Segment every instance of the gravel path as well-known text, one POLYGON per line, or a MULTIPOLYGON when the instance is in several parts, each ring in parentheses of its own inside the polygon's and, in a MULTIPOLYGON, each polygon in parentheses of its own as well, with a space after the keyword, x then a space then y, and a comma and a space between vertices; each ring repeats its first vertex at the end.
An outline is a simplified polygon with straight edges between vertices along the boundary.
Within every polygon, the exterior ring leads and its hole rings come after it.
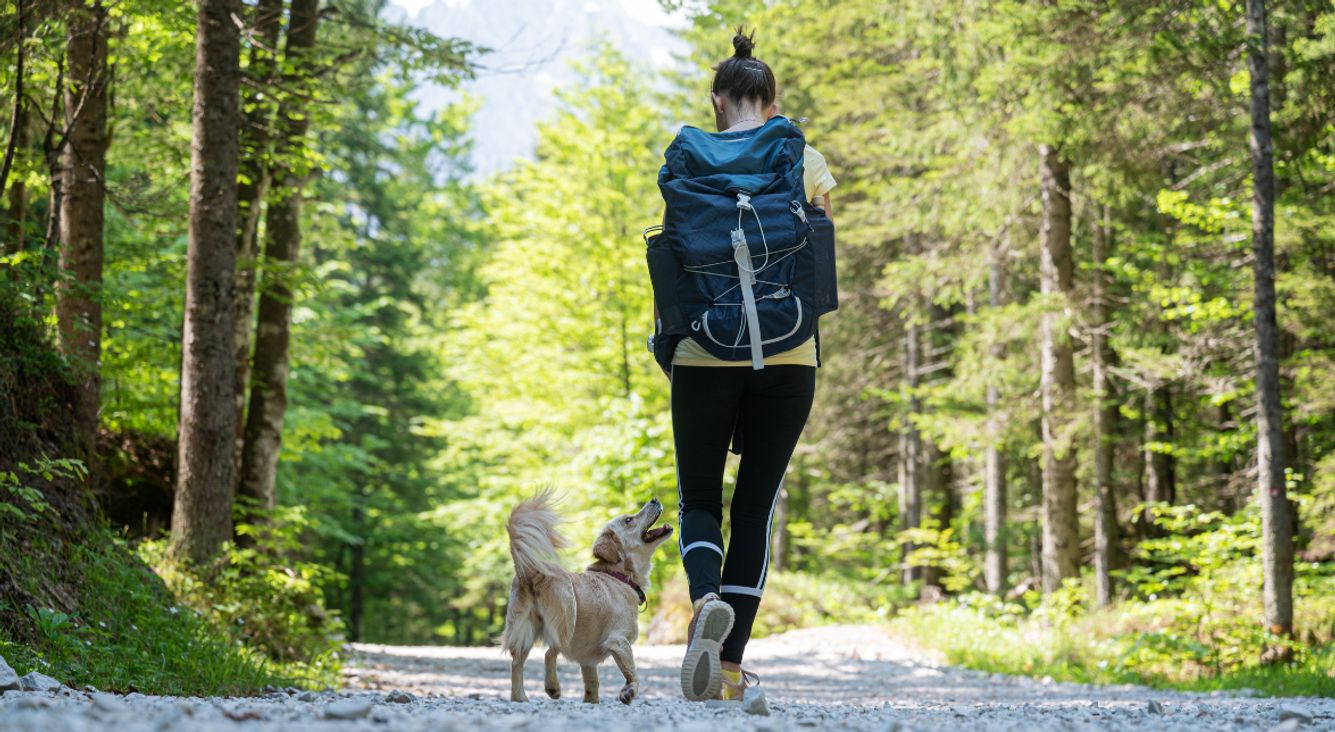
POLYGON ((770 715, 753 717, 734 705, 690 703, 682 700, 675 681, 681 646, 641 646, 634 649, 641 674, 641 697, 627 708, 614 700, 623 681, 610 660, 601 667, 603 704, 581 704, 582 685, 576 665, 561 662, 562 699, 550 700, 542 691, 541 651, 532 655, 527 668, 529 704, 511 704, 508 700, 508 661, 495 649, 358 645, 343 693, 283 692, 247 699, 201 699, 93 694, 65 689, 54 693, 7 691, 0 700, 0 732, 12 730, 170 732, 174 730, 233 732, 404 730, 410 732, 531 730, 535 732, 662 730, 666 732, 712 732, 716 730, 768 730, 776 732, 815 730, 921 731, 956 730, 1268 730, 1335 730, 1335 699, 1271 699, 1152 691, 1133 686, 1093 687, 991 675, 933 664, 871 627, 845 626, 806 630, 755 641, 748 650, 748 665, 762 674, 770 715))

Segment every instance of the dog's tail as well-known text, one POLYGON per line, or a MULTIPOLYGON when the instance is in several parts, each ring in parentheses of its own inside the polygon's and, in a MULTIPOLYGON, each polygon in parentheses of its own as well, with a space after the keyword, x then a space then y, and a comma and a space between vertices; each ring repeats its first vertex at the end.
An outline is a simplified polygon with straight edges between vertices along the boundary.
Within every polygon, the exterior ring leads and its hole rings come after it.
POLYGON ((560 519, 554 508, 554 499, 552 491, 548 489, 521 503, 512 510, 507 523, 511 553, 517 577, 524 583, 542 577, 552 577, 563 571, 557 558, 557 550, 568 544, 558 529, 560 519))

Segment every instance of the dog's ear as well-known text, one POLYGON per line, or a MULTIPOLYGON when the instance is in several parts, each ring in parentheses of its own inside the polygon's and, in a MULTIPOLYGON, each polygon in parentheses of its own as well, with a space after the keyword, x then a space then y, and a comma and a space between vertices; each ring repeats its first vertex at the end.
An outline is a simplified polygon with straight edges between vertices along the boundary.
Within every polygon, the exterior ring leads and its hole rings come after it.
POLYGON ((619 537, 610 529, 605 529, 600 535, 593 545, 593 553, 596 558, 611 564, 616 564, 620 562, 622 557, 622 545, 619 537))

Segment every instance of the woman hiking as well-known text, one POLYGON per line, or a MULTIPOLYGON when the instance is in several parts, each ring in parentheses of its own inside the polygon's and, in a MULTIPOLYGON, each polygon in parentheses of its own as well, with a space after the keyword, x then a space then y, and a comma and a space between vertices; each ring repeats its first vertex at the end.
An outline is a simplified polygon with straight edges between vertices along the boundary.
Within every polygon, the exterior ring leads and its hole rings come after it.
MULTIPOLYGON (((814 325, 821 300, 833 300, 833 291, 812 297, 810 280, 809 219, 828 218, 834 181, 821 154, 805 144, 801 132, 777 111, 775 77, 769 66, 752 55, 754 35, 739 27, 732 40, 735 53, 716 67, 710 96, 718 133, 687 127, 668 150, 660 182, 668 208, 662 237, 672 241, 679 270, 700 280, 706 312, 687 323, 683 335, 664 341, 663 290, 675 288, 670 277, 655 276, 656 319, 660 324, 656 354, 669 376, 679 495, 679 545, 693 606, 681 676, 683 694, 690 700, 737 699, 759 679, 741 666, 765 585, 773 513, 787 466, 807 420, 815 392, 818 346, 814 325), (722 532, 724 471, 728 449, 735 433, 746 439, 729 510, 730 537, 725 549, 722 532), (691 228, 712 214, 686 197, 708 185, 722 186, 714 200, 724 227, 706 236, 691 228), (726 248, 712 259, 692 257, 708 245, 726 248), (772 193, 790 185, 792 201, 772 193), (729 230, 733 225, 731 251, 726 251, 729 230)), ((833 289, 833 235, 830 227, 828 289, 833 289)), ((650 269, 655 270, 655 243, 650 241, 650 269)), ((689 306, 675 302, 667 309, 689 311, 689 306)))

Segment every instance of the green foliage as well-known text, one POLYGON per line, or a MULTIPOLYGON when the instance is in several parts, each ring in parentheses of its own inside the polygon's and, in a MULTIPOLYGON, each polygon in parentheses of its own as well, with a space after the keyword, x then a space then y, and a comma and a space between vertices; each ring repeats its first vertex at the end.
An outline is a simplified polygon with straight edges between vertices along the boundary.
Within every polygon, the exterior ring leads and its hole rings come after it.
POLYGON ((1299 563, 1295 580, 1296 625, 1294 638, 1276 637, 1255 621, 1260 613, 1260 568, 1255 559, 1260 536, 1259 512, 1251 507, 1233 517, 1188 506, 1156 507, 1156 523, 1166 535, 1140 542, 1132 567, 1123 574, 1136 596, 1106 610, 1093 611, 1088 580, 1071 580, 1059 591, 1043 596, 1031 591, 1015 602, 973 592, 941 605, 910 610, 894 622, 905 635, 942 652, 952 662, 987 670, 1099 683, 1131 682, 1194 689, 1253 687, 1275 695, 1308 694, 1335 696, 1335 679, 1328 672, 1335 644, 1335 575, 1325 563, 1299 563), (1264 651, 1284 644, 1293 649, 1297 662, 1270 667, 1262 662, 1264 651))
MULTIPOLYGON (((37 669, 73 686, 91 685, 110 691, 192 695, 230 695, 254 693, 267 684, 327 685, 337 679, 330 669, 316 676, 296 667, 273 664, 235 641, 215 623, 191 609, 179 605, 159 579, 129 552, 123 541, 100 529, 69 546, 61 571, 79 577, 76 607, 64 610, 27 603, 19 609, 0 602, 0 614, 20 612, 31 625, 32 632, 19 637, 14 626, 0 626, 0 652, 20 674, 37 669)), ((23 594, 38 594, 38 584, 61 580, 52 575, 50 547, 30 548, 23 575, 29 585, 19 588, 23 594)), ((6 542, 5 551, 17 548, 6 542)))
POLYGON ((227 631, 240 645, 268 656, 287 675, 305 679, 310 683, 335 684, 340 664, 338 653, 344 640, 341 619, 326 609, 320 586, 331 570, 322 564, 284 559, 296 555, 310 523, 303 510, 292 508, 275 511, 264 526, 241 525, 239 533, 248 540, 245 548, 229 545, 206 567, 188 567, 167 558, 167 540, 143 541, 137 548, 138 555, 156 571, 178 602, 200 613, 212 624, 227 631))

